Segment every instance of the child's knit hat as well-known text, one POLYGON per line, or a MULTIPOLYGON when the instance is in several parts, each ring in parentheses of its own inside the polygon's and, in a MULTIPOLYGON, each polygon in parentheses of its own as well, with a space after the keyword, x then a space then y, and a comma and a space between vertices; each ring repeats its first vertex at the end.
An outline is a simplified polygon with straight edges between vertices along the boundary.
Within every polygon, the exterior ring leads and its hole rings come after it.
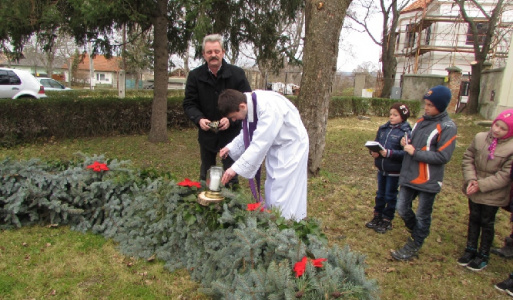
MULTIPOLYGON (((508 127, 508 131, 506 135, 501 138, 502 139, 506 139, 513 136, 513 109, 507 109, 509 110, 505 110, 498 115, 493 122, 492 125, 496 123, 499 120, 505 122, 508 127)), ((495 149, 497 145, 497 138, 493 138, 492 142, 489 147, 488 149, 490 152, 488 158, 489 159, 494 159, 494 155, 495 149)))
POLYGON ((408 107, 404 104, 400 103, 394 103, 391 107, 390 109, 394 109, 397 110, 401 117, 403 122, 407 120, 410 116, 410 111, 408 107))
POLYGON ((446 111, 445 110, 449 104, 452 96, 451 93, 450 89, 442 85, 439 85, 432 88, 424 95, 423 99, 426 99, 432 102, 434 106, 435 106, 440 113, 444 111, 446 111))
POLYGON ((501 139, 506 139, 513 136, 513 109, 507 109, 500 113, 495 119, 492 124, 493 124, 499 120, 503 121, 508 127, 508 133, 501 139))

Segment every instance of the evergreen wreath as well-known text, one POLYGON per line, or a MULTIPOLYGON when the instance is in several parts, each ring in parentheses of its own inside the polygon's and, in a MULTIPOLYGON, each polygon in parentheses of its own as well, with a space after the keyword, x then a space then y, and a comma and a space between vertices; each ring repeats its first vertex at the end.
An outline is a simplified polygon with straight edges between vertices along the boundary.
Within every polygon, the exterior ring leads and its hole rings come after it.
POLYGON ((254 207, 243 195, 224 189, 223 194, 226 199, 222 204, 205 207, 197 203, 196 198, 198 193, 205 189, 205 182, 198 183, 187 180, 179 182, 169 174, 159 174, 150 170, 134 170, 127 161, 107 160, 104 156, 79 154, 82 158, 76 161, 65 162, 43 162, 39 160, 17 161, 6 159, 0 162, 0 229, 11 229, 29 225, 68 225, 74 230, 101 234, 118 242, 120 251, 126 255, 144 258, 157 258, 165 261, 165 267, 171 271, 185 267, 194 279, 202 283, 202 292, 216 299, 316 299, 378 299, 377 281, 366 279, 364 256, 351 251, 348 246, 341 249, 337 246, 329 247, 317 221, 312 219, 297 222, 286 220, 276 211, 263 211, 254 207))

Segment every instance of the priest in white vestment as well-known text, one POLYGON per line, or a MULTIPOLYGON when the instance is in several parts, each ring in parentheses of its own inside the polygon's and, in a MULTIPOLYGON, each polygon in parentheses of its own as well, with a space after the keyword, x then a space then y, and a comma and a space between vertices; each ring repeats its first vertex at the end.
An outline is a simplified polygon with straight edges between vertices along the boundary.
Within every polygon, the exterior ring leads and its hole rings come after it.
POLYGON ((218 105, 220 112, 231 120, 241 120, 247 124, 256 125, 252 132, 250 129, 250 137, 244 145, 244 128, 233 141, 220 150, 220 157, 228 155, 236 162, 223 174, 222 183, 224 184, 237 174, 249 179, 253 178, 259 169, 264 159, 266 160, 265 201, 267 207, 278 207, 283 217, 298 221, 307 217, 307 168, 309 148, 309 141, 308 136, 297 109, 287 98, 275 92, 269 91, 256 91, 252 93, 242 93, 235 90, 227 89, 219 96, 218 105))

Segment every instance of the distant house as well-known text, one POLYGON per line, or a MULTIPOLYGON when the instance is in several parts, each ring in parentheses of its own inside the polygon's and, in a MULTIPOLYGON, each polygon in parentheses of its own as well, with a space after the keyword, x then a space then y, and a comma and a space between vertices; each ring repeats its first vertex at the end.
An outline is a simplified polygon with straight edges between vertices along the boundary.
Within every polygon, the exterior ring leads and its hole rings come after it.
MULTIPOLYGON (((112 57, 108 59, 103 55, 95 55, 92 60, 93 76, 93 86, 101 84, 102 85, 106 85, 110 87, 117 88, 118 84, 118 79, 122 58, 120 57, 112 57)), ((74 82, 81 82, 84 84, 90 84, 90 57, 86 53, 78 66, 76 73, 72 77, 74 82)), ((69 64, 67 63, 61 67, 66 70, 65 72, 66 82, 69 77, 69 64)))
MULTIPOLYGON (((447 75, 446 68, 455 66, 461 69, 464 76, 470 73, 472 60, 474 62, 473 37, 468 27, 461 16, 459 6, 452 1, 430 0, 417 0, 401 11, 398 28, 398 34, 395 53, 397 60, 396 86, 400 85, 401 76, 405 74, 418 74, 447 75)), ((491 67, 496 68, 505 66, 511 37, 511 27, 513 23, 513 14, 503 13, 497 29, 505 35, 500 41, 492 45, 489 57, 491 67)), ((477 37, 484 40, 484 36, 487 26, 487 21, 478 9, 468 9, 467 14, 475 19, 478 29, 484 33, 477 37)), ((489 15, 497 2, 493 0, 478 1, 489 15)))
MULTIPOLYGON (((22 58, 18 61, 13 61, 9 60, 5 54, 0 52, 0 67, 3 67, 16 69, 25 70, 36 76, 49 76, 47 69, 44 65, 42 61, 33 57, 29 59, 22 54, 22 58)), ((53 65, 54 67, 52 70, 52 76, 54 79, 61 80, 63 79, 63 70, 59 67, 64 61, 60 58, 56 57, 53 65)))

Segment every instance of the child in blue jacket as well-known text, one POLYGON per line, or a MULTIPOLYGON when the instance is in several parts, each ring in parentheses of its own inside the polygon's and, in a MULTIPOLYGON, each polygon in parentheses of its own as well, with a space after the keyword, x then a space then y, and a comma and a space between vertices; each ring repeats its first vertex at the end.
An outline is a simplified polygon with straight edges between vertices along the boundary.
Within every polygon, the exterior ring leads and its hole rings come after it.
POLYGON ((392 228, 392 221, 394 217, 397 199, 399 182, 399 176, 404 155, 403 147, 401 146, 400 141, 405 135, 410 136, 411 131, 411 127, 407 120, 410 115, 410 110, 406 105, 399 103, 394 103, 390 109, 389 121, 383 125, 379 127, 375 141, 379 142, 385 149, 378 152, 369 152, 375 159, 375 165, 378 169, 377 176, 378 187, 375 199, 374 216, 372 220, 366 223, 366 227, 374 229, 377 233, 385 233, 392 228))

